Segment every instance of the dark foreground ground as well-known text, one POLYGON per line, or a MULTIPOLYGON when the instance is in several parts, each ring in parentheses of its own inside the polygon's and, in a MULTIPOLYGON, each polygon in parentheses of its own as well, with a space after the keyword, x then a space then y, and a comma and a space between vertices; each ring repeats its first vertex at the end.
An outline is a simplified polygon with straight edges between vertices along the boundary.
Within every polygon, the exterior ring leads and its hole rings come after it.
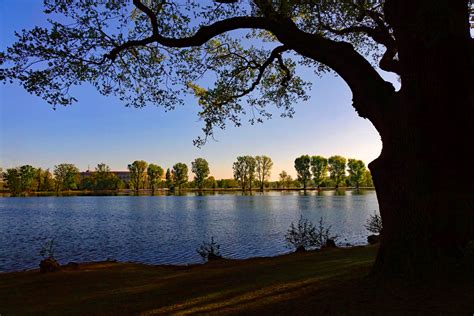
POLYGON ((235 261, 225 260, 208 264, 184 267, 170 266, 157 266, 123 263, 104 263, 82 264, 75 268, 65 268, 59 272, 44 275, 34 271, 0 274, 0 315, 29 314, 99 314, 116 315, 139 314, 191 314, 195 313, 277 315, 301 314, 320 315, 474 315, 474 260, 465 264, 461 273, 448 271, 431 284, 421 283, 409 286, 393 282, 377 283, 367 277, 376 252, 375 247, 357 247, 348 249, 338 249, 294 254, 270 258, 260 258, 235 261))

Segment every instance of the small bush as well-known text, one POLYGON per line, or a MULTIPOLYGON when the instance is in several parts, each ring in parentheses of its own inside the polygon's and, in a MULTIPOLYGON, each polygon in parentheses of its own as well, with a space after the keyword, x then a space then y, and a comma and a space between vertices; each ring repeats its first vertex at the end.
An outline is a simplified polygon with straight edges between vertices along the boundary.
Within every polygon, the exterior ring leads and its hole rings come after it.
POLYGON ((314 236, 316 235, 316 228, 309 220, 305 219, 301 216, 296 226, 293 222, 292 222, 285 236, 286 243, 289 248, 294 248, 298 251, 299 250, 305 250, 311 248, 313 245, 314 236))
POLYGON ((55 251, 55 239, 53 238, 45 241, 41 247, 39 254, 44 258, 40 261, 39 268, 40 266, 40 272, 43 273, 55 272, 60 270, 60 265, 56 260, 54 257, 55 251))
POLYGON ((196 249, 197 253, 206 261, 209 261, 222 258, 222 256, 220 253, 220 246, 214 239, 215 238, 213 236, 209 242, 203 242, 198 249, 196 249))
POLYGON ((54 258, 56 244, 54 238, 53 238, 45 241, 42 245, 39 253, 43 258, 44 259, 50 258, 54 258))
POLYGON ((374 214, 370 216, 365 225, 363 226, 370 232, 376 234, 381 234, 383 229, 383 226, 381 216, 374 211, 374 214))
POLYGON ((319 249, 326 246, 327 242, 329 239, 333 240, 337 239, 337 235, 332 235, 331 230, 332 226, 325 227, 322 216, 319 221, 319 225, 316 227, 312 222, 307 219, 305 219, 301 216, 297 224, 291 223, 290 227, 285 235, 285 239, 288 247, 293 248, 297 251, 302 251, 314 248, 318 248, 319 249))
POLYGON ((319 224, 317 228, 316 229, 315 242, 314 242, 317 248, 321 248, 327 246, 328 244, 328 240, 331 240, 335 242, 338 237, 337 235, 332 235, 331 233, 332 225, 330 225, 326 227, 325 225, 322 217, 320 217, 320 219, 318 223, 319 224))

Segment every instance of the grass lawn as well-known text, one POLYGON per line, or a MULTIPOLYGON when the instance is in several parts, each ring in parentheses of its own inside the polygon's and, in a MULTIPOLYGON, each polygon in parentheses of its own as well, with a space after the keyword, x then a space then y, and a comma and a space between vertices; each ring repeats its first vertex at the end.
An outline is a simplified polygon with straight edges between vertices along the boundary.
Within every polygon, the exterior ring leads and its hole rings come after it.
POLYGON ((293 254, 269 258, 259 258, 244 260, 224 260, 203 265, 183 266, 155 266, 126 263, 102 263, 82 264, 75 268, 65 268, 58 273, 41 274, 37 271, 6 273, 0 274, 0 315, 10 315, 36 313, 45 314, 103 314, 114 315, 137 314, 191 314, 195 313, 279 315, 297 314, 320 315, 426 315, 474 315, 474 264, 462 273, 450 273, 442 276, 432 284, 422 284, 407 286, 399 284, 377 284, 366 277, 376 254, 376 247, 355 247, 346 249, 339 249, 293 254))

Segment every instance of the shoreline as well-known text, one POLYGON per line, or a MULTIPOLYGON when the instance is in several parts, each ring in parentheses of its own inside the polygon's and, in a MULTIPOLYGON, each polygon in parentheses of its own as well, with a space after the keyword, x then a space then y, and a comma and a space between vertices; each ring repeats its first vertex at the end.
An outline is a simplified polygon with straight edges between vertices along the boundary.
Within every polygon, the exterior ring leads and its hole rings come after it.
MULTIPOLYGON (((70 269, 70 265, 79 265, 81 266, 110 263, 127 264, 142 265, 152 267, 171 267, 179 268, 199 266, 205 265, 210 263, 212 264, 216 262, 239 262, 249 260, 270 259, 274 259, 279 257, 291 255, 295 253, 295 250, 283 253, 278 253, 274 255, 239 258, 230 258, 224 257, 213 262, 205 262, 179 263, 163 263, 157 264, 135 261, 121 261, 117 259, 109 258, 104 260, 79 262, 77 261, 70 261, 64 264, 60 264, 61 269, 63 268, 70 269)), ((341 249, 341 250, 354 248, 371 247, 374 245, 366 244, 340 244, 333 249, 341 249)), ((39 272, 40 268, 24 268, 24 269, 5 271, 0 271, 0 276, 5 274, 14 273, 35 272, 39 272)), ((316 253, 328 250, 326 249, 310 249, 305 251, 307 253, 316 253)), ((38 267, 40 261, 38 261, 38 267)))
POLYGON ((274 189, 273 188, 261 190, 257 189, 250 191, 243 191, 238 188, 229 188, 207 189, 183 189, 180 191, 175 191, 165 188, 156 190, 154 195, 151 194, 151 190, 148 189, 140 190, 138 195, 132 190, 128 189, 95 191, 82 190, 64 191, 58 193, 54 192, 33 192, 16 195, 13 195, 8 192, 0 192, 0 197, 47 197, 56 196, 61 197, 74 196, 178 196, 190 193, 200 194, 225 193, 241 193, 244 195, 250 195, 271 192, 328 192, 337 191, 341 192, 350 191, 375 191, 375 187, 361 187, 357 189, 354 187, 341 187, 337 189, 334 187, 324 187, 319 190, 316 188, 308 188, 305 190, 302 188, 274 189))

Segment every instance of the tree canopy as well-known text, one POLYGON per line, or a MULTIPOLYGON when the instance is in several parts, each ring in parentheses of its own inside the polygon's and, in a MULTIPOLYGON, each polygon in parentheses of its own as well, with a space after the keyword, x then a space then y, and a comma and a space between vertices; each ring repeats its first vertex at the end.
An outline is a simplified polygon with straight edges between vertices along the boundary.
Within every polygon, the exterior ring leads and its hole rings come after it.
POLYGON ((181 190, 182 186, 183 185, 187 183, 188 179, 188 168, 186 164, 184 163, 176 163, 173 167, 172 171, 171 171, 174 184, 177 185, 179 190, 181 190))
POLYGON ((303 155, 295 159, 294 165, 295 169, 297 172, 298 181, 299 181, 303 184, 303 188, 306 189, 307 185, 311 178, 311 174, 310 167, 311 159, 309 155, 303 155))
POLYGON ((54 172, 53 170, 54 176, 56 181, 57 191, 64 190, 76 189, 78 183, 79 169, 75 165, 66 163, 62 163, 54 166, 54 172))
POLYGON ((146 180, 146 173, 148 165, 149 164, 145 161, 141 160, 137 160, 127 166, 130 173, 130 182, 129 180, 130 187, 134 189, 137 194, 141 188, 144 188, 146 180))
POLYGON ((330 174, 330 178, 333 180, 336 187, 340 184, 341 184, 345 177, 346 159, 344 157, 337 155, 328 158, 328 167, 330 174))
POLYGON ((164 174, 164 171, 162 167, 152 163, 148 165, 147 172, 147 178, 149 186, 149 187, 152 191, 152 194, 154 194, 156 186, 162 181, 162 178, 164 174))
POLYGON ((271 169, 273 166, 273 162, 271 158, 267 156, 263 155, 255 157, 256 167, 257 181, 259 185, 261 190, 263 190, 265 182, 267 181, 271 174, 271 169))
POLYGON ((196 185, 199 189, 203 189, 206 180, 209 175, 210 171, 208 161, 203 158, 196 158, 192 163, 192 171, 195 175, 194 180, 196 185))
POLYGON ((252 182, 254 181, 257 163, 255 158, 251 156, 247 155, 245 156, 238 156, 233 164, 233 169, 234 179, 239 182, 243 192, 247 187, 250 191, 252 188, 252 182))
POLYGON ((312 156, 311 159, 311 171, 313 175, 313 179, 316 186, 318 187, 325 181, 327 177, 328 167, 328 161, 327 159, 323 157, 318 155, 319 156, 312 156))
POLYGON ((295 71, 297 64, 313 67, 318 74, 333 69, 348 83, 354 94, 354 105, 362 116, 368 115, 368 109, 386 93, 394 93, 393 86, 382 79, 371 64, 378 60, 378 65, 386 71, 399 72, 396 57, 397 51, 391 28, 383 14, 383 2, 359 1, 310 1, 304 2, 288 0, 218 1, 192 1, 172 2, 143 0, 89 1, 45 0, 44 12, 51 16, 49 26, 23 30, 17 34, 18 41, 0 55, 0 80, 18 81, 26 90, 43 98, 53 105, 69 105, 77 100, 69 88, 87 81, 105 95, 117 95, 129 106, 140 107, 150 104, 163 106, 167 110, 183 103, 184 91, 196 95, 202 108, 199 115, 204 122, 204 136, 195 140, 196 145, 202 145, 208 136, 213 136, 214 127, 224 128, 227 121, 240 125, 242 114, 249 113, 251 124, 272 116, 266 104, 273 104, 280 108, 282 116, 293 116, 293 106, 297 100, 305 100, 310 83, 302 80, 295 71), (201 79, 206 76, 216 78, 214 86, 200 87, 201 79))
POLYGON ((348 166, 349 177, 350 181, 358 188, 363 181, 365 176, 366 176, 366 170, 364 162, 360 160, 354 159, 348 159, 347 168, 348 166))

